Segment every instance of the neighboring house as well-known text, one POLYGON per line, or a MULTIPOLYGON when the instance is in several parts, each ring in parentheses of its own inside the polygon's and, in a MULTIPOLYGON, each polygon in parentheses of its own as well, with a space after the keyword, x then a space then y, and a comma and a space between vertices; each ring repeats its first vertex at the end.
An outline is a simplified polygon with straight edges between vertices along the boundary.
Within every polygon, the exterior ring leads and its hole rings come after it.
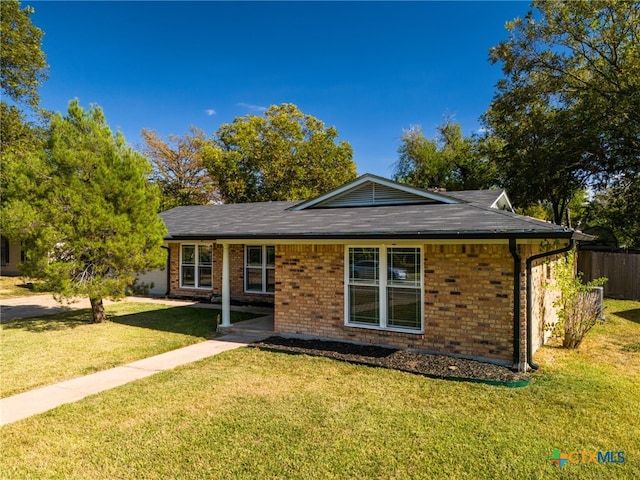
POLYGON ((166 296, 168 293, 168 271, 166 263, 161 269, 156 270, 152 270, 143 274, 139 274, 136 280, 136 287, 138 292, 154 296, 166 296))
POLYGON ((400 184, 372 175, 365 175, 348 184, 309 201, 275 202, 177 207, 161 214, 169 230, 164 242, 169 251, 169 296, 221 297, 223 325, 229 325, 231 302, 260 302, 274 305, 274 331, 278 333, 376 344, 483 359, 523 369, 532 362, 532 353, 545 341, 544 323, 555 321, 552 303, 557 293, 548 287, 554 260, 585 236, 568 228, 514 214, 505 191, 432 192, 400 184))
POLYGON ((11 241, 4 236, 0 235, 0 274, 7 276, 19 276, 21 273, 18 267, 22 260, 22 256, 23 254, 20 242, 11 241))

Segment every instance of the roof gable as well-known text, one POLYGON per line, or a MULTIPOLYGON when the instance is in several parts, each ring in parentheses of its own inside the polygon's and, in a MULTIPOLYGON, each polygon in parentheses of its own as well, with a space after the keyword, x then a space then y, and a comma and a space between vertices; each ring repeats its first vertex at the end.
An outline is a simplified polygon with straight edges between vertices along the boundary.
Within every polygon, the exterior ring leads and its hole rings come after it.
POLYGON ((464 201, 485 206, 496 209, 509 211, 515 213, 505 190, 494 190, 486 189, 484 190, 468 190, 449 192, 449 195, 464 201))
POLYGON ((332 191, 296 205, 290 209, 295 211, 318 208, 337 208, 350 207, 419 204, 452 204, 463 203, 458 199, 437 193, 408 186, 369 174, 365 174, 354 181, 332 191))

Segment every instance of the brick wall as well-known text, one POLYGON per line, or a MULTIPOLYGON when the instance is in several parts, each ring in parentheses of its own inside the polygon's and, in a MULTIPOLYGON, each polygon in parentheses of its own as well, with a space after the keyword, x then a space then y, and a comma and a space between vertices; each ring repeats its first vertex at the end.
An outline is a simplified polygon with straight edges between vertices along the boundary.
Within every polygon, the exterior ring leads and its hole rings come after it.
MULTIPOLYGON (((169 295, 176 297, 208 298, 214 295, 221 295, 222 279, 222 268, 223 246, 218 244, 213 244, 213 287, 208 289, 180 288, 180 243, 169 243, 170 255, 170 276, 171 282, 169 295)), ((230 281, 230 290, 231 300, 238 303, 260 303, 273 304, 274 294, 244 293, 244 245, 230 245, 229 249, 230 281)))
MULTIPOLYGON (((543 258, 533 262, 532 269, 532 284, 533 286, 532 297, 533 352, 535 352, 551 335, 550 329, 545 329, 545 325, 553 325, 558 321, 558 317, 556 307, 552 304, 560 297, 560 293, 556 286, 556 282, 554 278, 554 270, 555 266, 565 255, 560 255, 547 258, 543 258)), ((535 254, 540 253, 540 249, 536 249, 535 254)))
POLYGON ((344 245, 283 245, 276 248, 276 283, 275 328, 277 332, 306 335, 434 351, 506 361, 513 361, 513 260, 507 245, 424 245, 423 253, 425 289, 424 296, 424 334, 401 333, 344 326, 344 245))
POLYGON ((426 349, 470 356, 484 357, 508 361, 513 359, 513 259, 507 245, 425 245, 424 250, 425 304, 425 334, 421 343, 426 349))
MULTIPOLYGON (((513 362, 513 259, 507 244, 493 245, 423 245, 424 301, 424 334, 416 334, 385 331, 344 326, 344 245, 276 245, 276 296, 244 293, 244 245, 230 245, 230 287, 232 300, 239 302, 274 302, 276 332, 305 335, 349 341, 378 344, 498 360, 508 363, 513 362)), ((539 261, 533 267, 534 296, 533 301, 534 349, 545 341, 544 323, 556 319, 552 303, 558 294, 550 288, 553 263, 539 261)), ((171 296, 205 297, 221 293, 222 271, 222 245, 214 245, 213 276, 213 290, 181 289, 179 285, 179 243, 171 243, 171 296)), ((521 258, 521 353, 520 362, 524 364, 526 356, 526 258, 541 251, 540 245, 518 245, 521 258)))
POLYGON ((344 326, 344 245, 277 245, 276 250, 276 284, 274 328, 276 332, 300 334, 339 339, 348 339, 364 341, 354 337, 349 338, 344 326))

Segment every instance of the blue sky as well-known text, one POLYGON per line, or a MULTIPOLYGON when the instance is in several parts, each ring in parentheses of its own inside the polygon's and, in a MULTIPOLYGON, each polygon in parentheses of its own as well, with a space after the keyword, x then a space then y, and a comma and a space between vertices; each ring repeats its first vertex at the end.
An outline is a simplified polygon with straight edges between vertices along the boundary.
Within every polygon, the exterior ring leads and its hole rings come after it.
POLYGON ((112 129, 120 128, 131 145, 141 147, 140 130, 148 127, 163 136, 186 133, 191 124, 212 135, 222 123, 228 123, 240 115, 259 114, 272 104, 294 103, 303 111, 338 129, 340 139, 351 143, 359 174, 370 173, 391 177, 402 130, 420 124, 426 136, 435 137, 435 128, 449 115, 461 124, 466 135, 481 128, 479 119, 490 103, 501 74, 500 66, 488 63, 488 49, 507 37, 505 22, 526 14, 529 2, 75 2, 21 2, 34 7, 33 23, 45 32, 43 46, 50 68, 50 77, 40 89, 42 108, 64 112, 70 99, 77 98, 84 107, 94 102, 102 107, 112 129))

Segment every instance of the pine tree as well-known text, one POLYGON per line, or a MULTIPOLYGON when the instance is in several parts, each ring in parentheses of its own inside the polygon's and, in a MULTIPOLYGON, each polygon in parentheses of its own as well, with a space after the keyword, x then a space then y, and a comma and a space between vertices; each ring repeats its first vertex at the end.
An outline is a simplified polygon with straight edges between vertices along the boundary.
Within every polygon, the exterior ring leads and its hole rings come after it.
POLYGON ((94 323, 105 321, 103 298, 121 298, 138 273, 158 267, 164 262, 164 252, 161 248, 165 227, 158 215, 159 193, 146 179, 151 167, 146 159, 127 145, 121 132, 113 134, 100 107, 92 106, 85 112, 75 100, 70 103, 67 116, 54 115, 51 119, 40 161, 30 163, 35 168, 25 168, 11 180, 23 186, 23 194, 3 205, 3 228, 13 238, 20 238, 25 242, 26 254, 23 271, 31 277, 43 279, 47 287, 61 299, 88 296, 91 302, 94 323))

